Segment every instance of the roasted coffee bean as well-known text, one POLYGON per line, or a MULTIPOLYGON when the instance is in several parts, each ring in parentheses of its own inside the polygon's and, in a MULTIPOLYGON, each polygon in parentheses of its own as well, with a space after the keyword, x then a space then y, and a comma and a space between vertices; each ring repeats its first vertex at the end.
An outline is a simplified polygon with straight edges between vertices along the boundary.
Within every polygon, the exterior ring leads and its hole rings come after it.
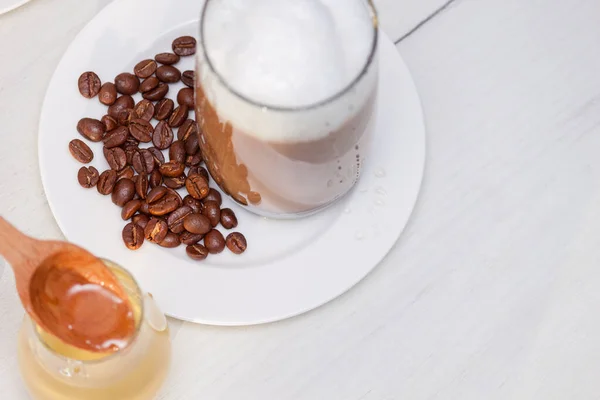
POLYGON ((163 182, 163 177, 159 170, 155 170, 150 174, 149 183, 150 187, 153 188, 159 187, 163 182))
POLYGON ((124 169, 127 163, 127 158, 124 150, 118 147, 108 148, 105 147, 103 150, 105 158, 107 161, 111 169, 117 171, 124 169))
POLYGON ((175 67, 168 65, 161 65, 156 71, 156 77, 161 81, 167 83, 175 83, 179 81, 181 77, 181 72, 175 67))
POLYGON ((185 105, 181 105, 174 109, 168 120, 169 126, 174 128, 179 127, 183 124, 188 117, 189 112, 189 108, 185 105))
POLYGON ((186 216, 183 221, 183 224, 186 231, 196 234, 205 234, 209 232, 212 228, 210 221, 207 217, 201 214, 193 213, 186 216))
POLYGON ((114 104, 117 98, 117 93, 116 86, 111 82, 105 82, 101 87, 99 91, 98 97, 100 102, 101 103, 107 106, 114 104))
POLYGON ((225 240, 222 234, 217 230, 213 229, 206 234, 204 238, 204 245, 208 250, 212 254, 217 254, 222 252, 225 247, 225 240))
POLYGON ((155 147, 161 150, 165 150, 170 146, 172 142, 174 137, 173 132, 170 126, 164 121, 160 121, 156 126, 154 130, 153 137, 152 141, 155 147))
POLYGON ((185 139, 185 144, 186 152, 188 155, 192 155, 196 154, 199 150, 199 142, 198 135, 190 135, 186 141, 185 139))
POLYGON ((155 202, 150 203, 148 209, 149 213, 155 216, 161 216, 166 215, 174 211, 179 208, 181 203, 177 197, 173 193, 169 193, 155 202))
POLYGON ((139 88, 139 92, 143 94, 144 93, 148 92, 154 89, 159 85, 160 81, 154 76, 152 76, 142 81, 139 88))
POLYGON ((129 165, 133 165, 133 158, 134 154, 138 152, 139 150, 138 146, 134 144, 129 144, 126 142, 123 146, 127 159, 127 164, 129 165))
POLYGON ((186 188, 189 194, 194 198, 200 200, 204 199, 208 194, 210 189, 208 183, 204 177, 198 174, 194 174, 189 176, 185 182, 186 188))
POLYGON ((168 118, 171 114, 174 108, 174 103, 172 99, 165 98, 158 102, 155 108, 155 113, 154 118, 158 120, 164 120, 168 118))
POLYGON ((149 100, 143 99, 135 106, 134 110, 135 118, 141 119, 146 121, 150 121, 154 115, 155 111, 155 107, 153 103, 149 100))
POLYGON ((117 91, 118 92, 125 95, 132 95, 137 93, 140 85, 140 81, 138 77, 130 73, 125 72, 116 76, 114 81, 117 91))
POLYGON ((149 187, 148 175, 144 174, 143 175, 139 175, 136 181, 135 182, 135 186, 136 194, 142 199, 146 199, 149 187))
POLYGON ((117 171, 117 180, 124 179, 124 178, 131 179, 134 177, 135 173, 132 167, 131 166, 127 166, 125 167, 119 171, 117 171))
POLYGON ((153 156, 155 165, 156 167, 160 167, 165 161, 165 159, 163 153, 158 149, 154 147, 151 147, 147 149, 151 154, 153 156))
POLYGON ((112 193, 115 185, 117 181, 117 173, 113 169, 104 171, 99 177, 99 180, 97 184, 97 189, 100 194, 104 195, 108 195, 112 193))
POLYGON ((134 72, 137 77, 144 79, 149 77, 154 74, 157 68, 157 62, 151 59, 147 59, 139 62, 134 68, 134 72))
POLYGON ((105 132, 105 128, 104 124, 100 121, 96 119, 88 118, 82 118, 77 125, 77 131, 84 137, 89 140, 93 142, 97 142, 101 141, 103 137, 105 132))
POLYGON ((201 213, 202 209, 202 204, 200 200, 195 199, 191 196, 190 195, 186 195, 183 199, 183 204, 191 208, 192 209, 194 213, 201 213))
POLYGON ((185 163, 186 166, 190 167, 194 167, 200 165, 203 161, 203 159, 201 151, 197 151, 196 154, 186 156, 185 163))
POLYGON ((192 208, 184 205, 179 208, 171 213, 167 219, 167 223, 170 230, 175 233, 181 233, 185 230, 184 227, 184 218, 193 213, 192 208))
POLYGON ((206 197, 203 201, 202 215, 206 216, 210 221, 213 228, 219 224, 221 216, 220 205, 215 201, 206 201, 206 197))
POLYGON ((196 243, 197 244, 193 244, 186 247, 186 252, 189 257, 194 260, 199 261, 206 259, 209 253, 208 249, 204 246, 196 243))
POLYGON ((124 205, 122 209, 121 214, 122 219, 126 221, 127 220, 131 219, 134 215, 140 208, 142 204, 142 201, 138 199, 135 199, 128 202, 124 205))
POLYGON ((228 235, 226 239, 226 245, 229 250, 235 254, 240 254, 245 251, 247 247, 247 243, 246 239, 244 235, 238 232, 233 232, 228 235))
POLYGON ((196 136, 198 132, 198 126, 196 122, 195 121, 191 119, 187 119, 187 120, 183 122, 183 123, 179 129, 177 135, 178 140, 185 141, 190 137, 192 136, 196 136))
POLYGON ((118 126, 118 121, 110 115, 106 115, 102 117, 101 121, 104 125, 106 131, 110 131, 114 129, 118 126))
POLYGON ((196 50, 196 39, 190 36, 183 36, 174 40, 172 44, 172 48, 174 53, 180 56, 189 56, 195 54, 196 50))
POLYGON ((164 180, 164 185, 172 189, 179 189, 185 186, 186 178, 186 176, 187 175, 183 174, 177 177, 165 177, 164 180))
POLYGON ((144 231, 139 225, 132 223, 128 223, 124 228, 122 233, 122 237, 123 241, 127 248, 131 250, 135 250, 139 249, 142 245, 144 241, 144 231))
POLYGON ((101 83, 100 79, 96 73, 89 71, 83 73, 78 80, 78 85, 79 91, 82 96, 86 98, 92 98, 96 96, 99 92, 101 87, 101 83))
POLYGON ((208 170, 207 172, 206 168, 200 166, 198 167, 194 167, 190 168, 188 175, 190 176, 196 174, 201 176, 205 179, 207 183, 210 182, 208 170))
POLYGON ((170 161, 182 164, 185 162, 186 155, 184 143, 183 142, 178 140, 173 142, 169 149, 169 157, 170 161))
POLYGON ((147 202, 143 202, 143 203, 139 211, 139 212, 144 214, 146 215, 150 215, 149 208, 149 204, 147 202))
POLYGON ((91 188, 97 185, 99 178, 99 172, 95 167, 91 166, 89 167, 81 167, 78 172, 78 181, 81 186, 85 188, 91 188))
POLYGON ((133 155, 132 162, 133 166, 135 170, 139 174, 148 174, 153 172, 155 166, 154 163, 154 159, 151 153, 146 149, 140 149, 133 155))
POLYGON ((109 132, 107 132, 103 139, 104 144, 106 148, 111 148, 123 145, 126 141, 129 134, 128 128, 124 126, 120 126, 115 129, 109 132))
POLYGON ((160 186, 159 186, 154 188, 147 194, 146 201, 150 204, 151 204, 161 199, 168 194, 168 189, 164 187, 160 186))
POLYGON ((134 198, 135 194, 135 186, 133 180, 124 178, 118 181, 114 186, 111 198, 113 203, 121 207, 134 198))
POLYGON ((155 60, 160 63, 166 65, 170 65, 175 64, 180 61, 180 56, 176 54, 170 53, 160 53, 155 56, 155 60))
POLYGON ((179 236, 181 242, 185 245, 193 245, 199 242, 203 239, 204 235, 196 234, 191 233, 186 231, 183 231, 179 236))
POLYGON ((169 162, 162 164, 159 168, 159 170, 163 176, 172 178, 177 177, 183 174, 185 168, 184 164, 179 163, 175 161, 169 161, 169 162))
POLYGON ((222 226, 226 229, 232 229, 238 226, 238 221, 236 216, 234 212, 230 208, 226 208, 221 210, 221 217, 220 221, 222 226))
POLYGON ((195 104, 194 99, 194 90, 190 88, 184 88, 179 91, 179 92, 177 96, 177 100, 180 105, 185 105, 189 107, 191 109, 193 109, 195 104))
POLYGON ((117 118, 118 123, 123 126, 127 126, 131 123, 130 122, 134 117, 134 110, 132 109, 126 109, 120 111, 117 118))
POLYGON ((176 199, 178 203, 178 207, 177 208, 181 207, 183 204, 182 198, 179 193, 175 190, 167 187, 167 193, 174 196, 176 199))
POLYGON ((143 93, 142 97, 145 99, 153 101, 158 101, 164 98, 167 94, 169 90, 169 85, 161 82, 153 89, 143 93))
POLYGON ((117 98, 114 104, 108 108, 108 115, 118 120, 118 116, 121 111, 127 109, 134 109, 135 103, 132 97, 128 95, 124 95, 117 98))
POLYGON ((85 164, 91 162, 93 159, 94 155, 92 151, 89 146, 79 139, 73 139, 69 144, 69 150, 72 156, 78 161, 85 164))
POLYGON ((182 73, 181 80, 185 85, 191 88, 194 88, 195 72, 192 70, 187 70, 182 73))
POLYGON ((206 205, 206 203, 211 201, 216 202, 218 206, 221 206, 222 202, 222 197, 220 193, 220 192, 213 188, 210 188, 208 195, 203 199, 203 201, 206 205))
POLYGON ((158 244, 162 247, 169 248, 174 248, 178 247, 181 243, 180 242, 179 235, 176 234, 172 232, 168 232, 164 240, 158 244))
POLYGON ((144 143, 151 142, 154 129, 152 125, 148 121, 144 119, 139 118, 137 119, 133 119, 130 123, 128 129, 130 134, 137 140, 144 143))
MULTIPOLYGON (((135 224, 139 226, 143 229, 145 228, 148 223, 150 219, 150 217, 144 214, 138 214, 133 216, 132 221, 135 224)), ((144 204, 143 202, 140 203, 144 204)))
POLYGON ((151 218, 144 230, 145 239, 149 241, 154 243, 158 243, 162 242, 165 238, 168 232, 168 227, 166 222, 161 219, 155 218, 151 218))

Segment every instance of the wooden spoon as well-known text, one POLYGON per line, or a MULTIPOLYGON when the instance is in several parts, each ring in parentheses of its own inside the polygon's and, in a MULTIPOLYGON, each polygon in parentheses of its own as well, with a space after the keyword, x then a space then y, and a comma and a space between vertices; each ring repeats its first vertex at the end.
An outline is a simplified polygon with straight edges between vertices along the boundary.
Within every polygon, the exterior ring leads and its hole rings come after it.
POLYGON ((66 343, 89 351, 100 352, 115 351, 125 346, 135 332, 135 323, 130 302, 125 291, 115 276, 101 260, 77 246, 66 242, 56 241, 42 241, 26 236, 0 216, 0 253, 10 264, 15 275, 17 290, 24 308, 33 320, 43 329, 61 339, 66 343))

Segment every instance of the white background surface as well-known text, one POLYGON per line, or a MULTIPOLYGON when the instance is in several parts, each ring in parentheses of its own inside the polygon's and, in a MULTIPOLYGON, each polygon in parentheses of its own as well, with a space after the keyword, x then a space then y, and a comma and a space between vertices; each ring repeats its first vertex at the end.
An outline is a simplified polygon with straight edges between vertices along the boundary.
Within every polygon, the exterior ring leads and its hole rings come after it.
MULTIPOLYGON (((395 249, 375 272, 348 294, 307 315, 269 325, 246 328, 219 328, 173 323, 174 366, 160 399, 376 400, 411 399, 597 399, 600 391, 600 189, 600 3, 596 0, 457 0, 399 43, 398 48, 411 69, 422 97, 428 128, 428 156, 423 190, 410 224, 395 249)), ((38 172, 36 149, 38 114, 48 81, 67 44, 107 0, 37 0, 0 18, 0 132, 3 142, 0 148, 0 212, 28 233, 45 238, 61 237, 45 202, 38 172)), ((15 335, 22 314, 8 269, 0 277, 0 385, 3 399, 26 399, 16 368, 15 335)), ((443 5, 441 0, 380 0, 380 12, 385 31, 399 39, 443 5)))

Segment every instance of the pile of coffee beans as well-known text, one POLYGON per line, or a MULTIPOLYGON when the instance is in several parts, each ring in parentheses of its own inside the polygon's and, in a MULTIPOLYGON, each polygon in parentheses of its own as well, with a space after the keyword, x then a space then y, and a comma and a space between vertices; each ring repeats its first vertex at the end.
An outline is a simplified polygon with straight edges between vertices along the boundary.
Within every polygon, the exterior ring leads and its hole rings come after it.
MULTIPOLYGON (((84 72, 77 81, 81 96, 91 99, 97 96, 100 103, 108 107, 107 114, 99 119, 83 118, 77 124, 78 133, 89 142, 103 142, 103 154, 110 168, 102 173, 92 166, 83 166, 76 175, 81 186, 88 189, 95 187, 101 195, 111 195, 112 202, 121 208, 121 216, 124 221, 129 221, 122 231, 122 238, 127 249, 138 250, 146 240, 170 249, 185 244, 187 255, 194 260, 204 260, 211 254, 219 254, 226 247, 235 254, 242 254, 247 248, 246 237, 237 231, 225 236, 216 228, 220 225, 227 230, 236 228, 238 223, 235 213, 229 208, 221 209, 222 201, 221 193, 210 186, 209 172, 202 166, 203 159, 198 139, 198 124, 189 115, 194 109, 194 71, 181 71, 174 66, 181 58, 195 54, 197 41, 188 35, 173 40, 171 52, 158 54, 152 59, 143 60, 136 64, 132 73, 124 72, 116 76, 113 82, 102 83, 96 72, 84 72), (167 97, 169 85, 180 81, 185 85, 176 96, 176 101, 167 97), (143 99, 136 104, 132 96, 140 92, 143 99), (185 188, 188 194, 183 197, 176 191, 185 188), (168 162, 163 152, 168 153, 168 162)), ((82 139, 73 139, 69 144, 69 151, 76 160, 84 164, 90 163, 95 157, 91 149, 82 139)))

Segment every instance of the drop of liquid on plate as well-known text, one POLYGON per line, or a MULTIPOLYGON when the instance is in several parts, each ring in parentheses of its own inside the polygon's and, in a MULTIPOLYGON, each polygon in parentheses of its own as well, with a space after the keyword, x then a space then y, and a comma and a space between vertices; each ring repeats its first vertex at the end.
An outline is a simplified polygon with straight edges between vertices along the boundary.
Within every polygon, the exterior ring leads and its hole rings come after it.
POLYGON ((360 231, 357 231, 355 235, 355 239, 360 240, 364 239, 365 237, 365 236, 364 232, 360 231))
POLYGON ((333 180, 328 180, 327 185, 328 188, 331 188, 333 185, 333 180))
POLYGON ((375 193, 376 193, 383 196, 387 195, 387 193, 383 187, 379 186, 375 189, 375 193))
POLYGON ((380 167, 377 167, 375 171, 375 176, 379 178, 382 178, 386 176, 386 173, 384 169, 380 167))

